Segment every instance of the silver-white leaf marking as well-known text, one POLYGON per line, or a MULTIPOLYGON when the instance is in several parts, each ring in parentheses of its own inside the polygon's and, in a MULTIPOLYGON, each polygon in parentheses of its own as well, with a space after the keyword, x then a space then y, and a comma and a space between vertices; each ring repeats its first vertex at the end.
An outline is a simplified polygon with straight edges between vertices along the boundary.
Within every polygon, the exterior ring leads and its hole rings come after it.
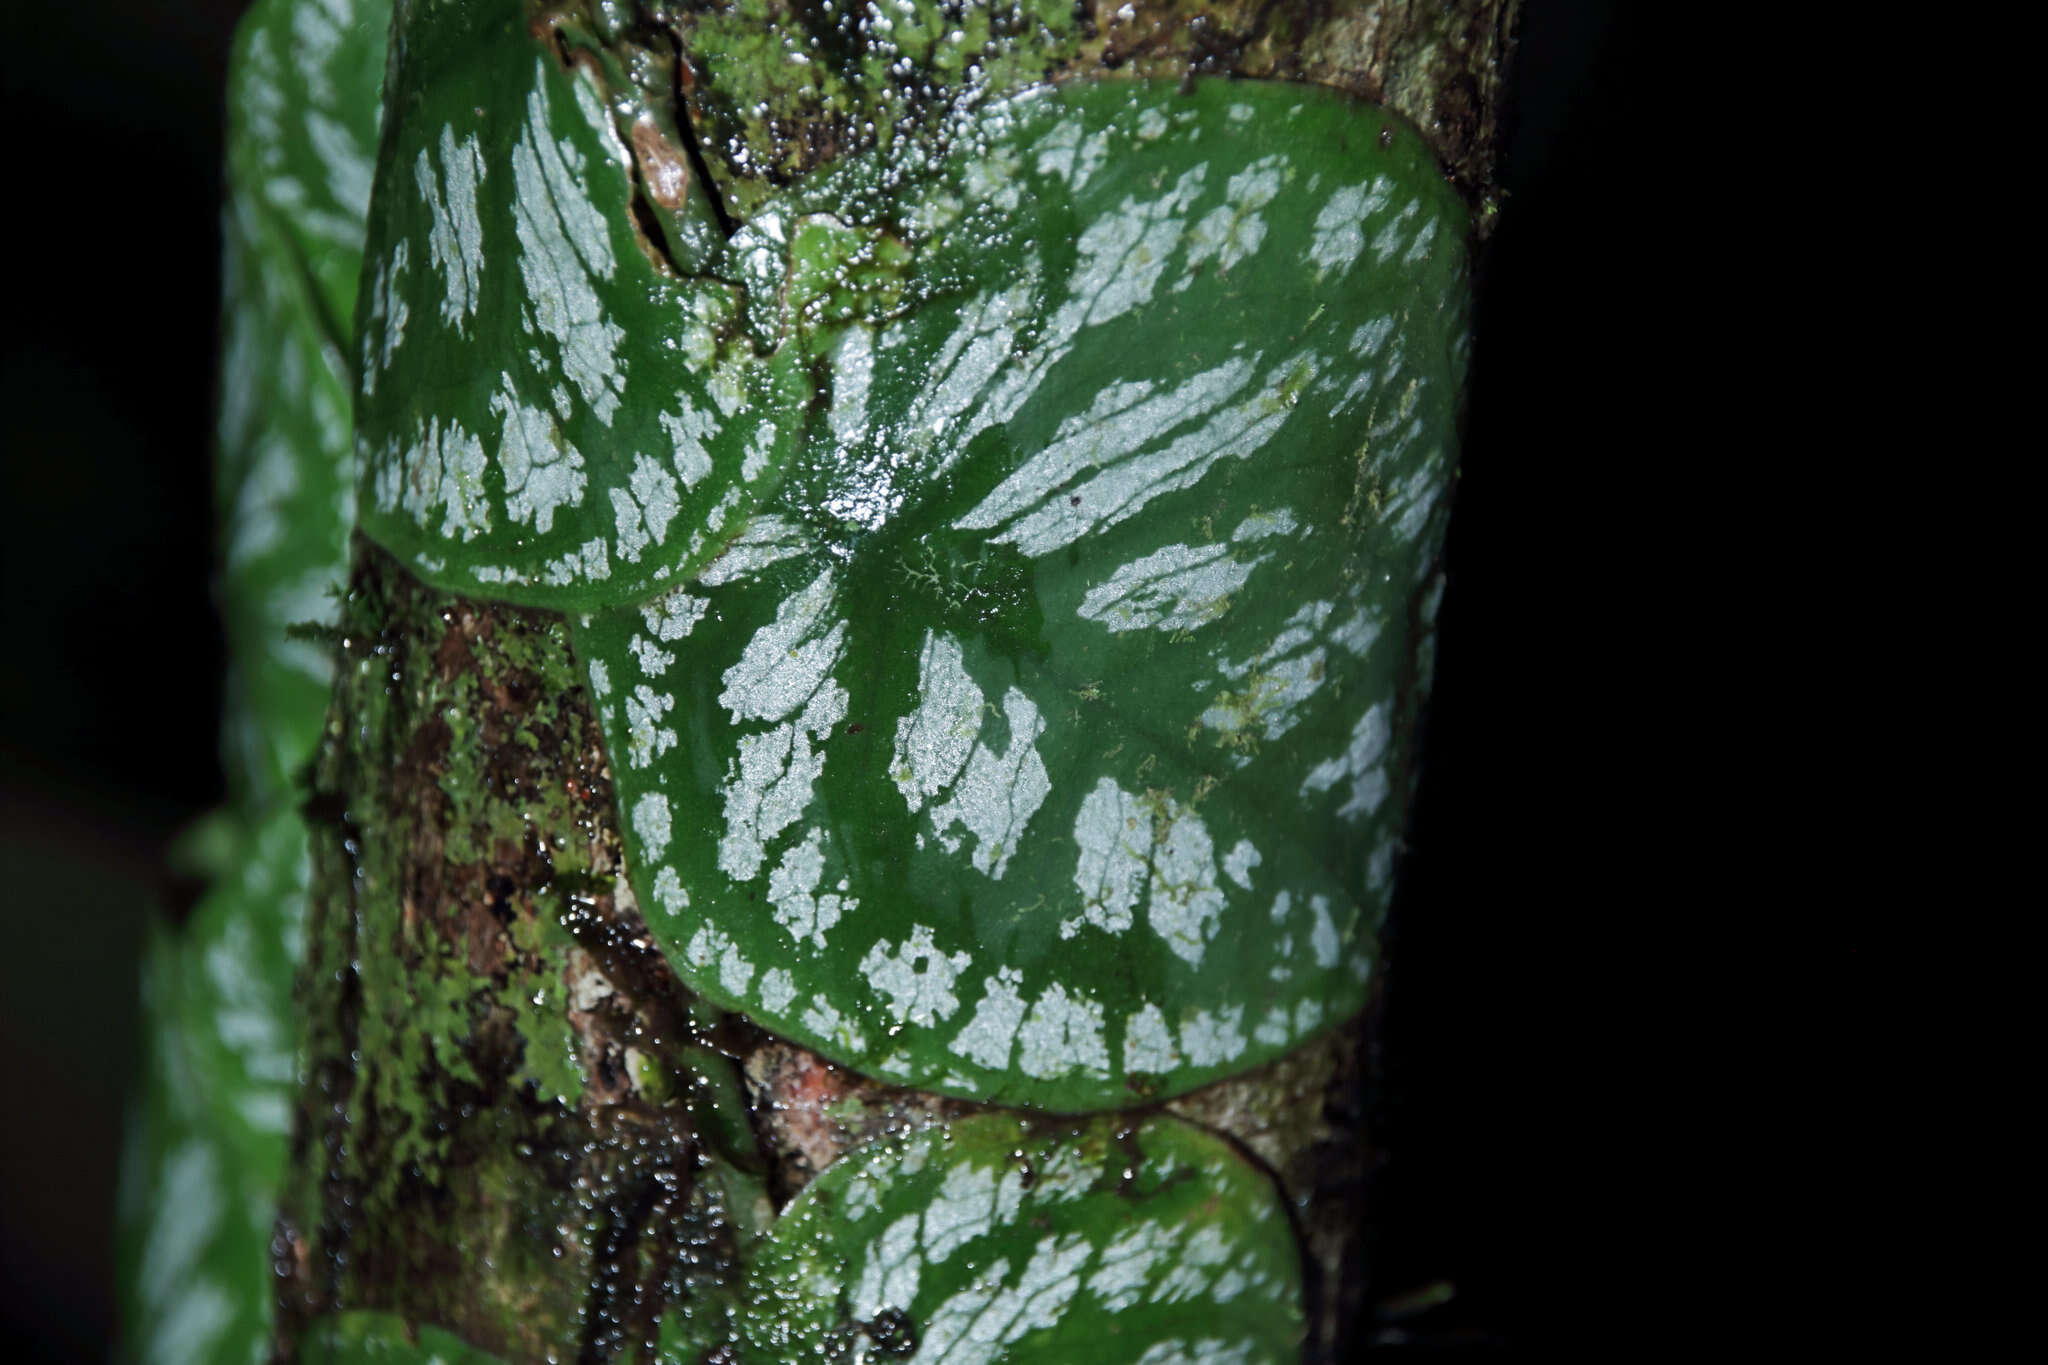
POLYGON ((834 578, 828 569, 781 603, 774 622, 759 629, 746 646, 739 661, 723 672, 719 704, 729 709, 734 724, 744 719, 779 720, 794 713, 828 683, 829 673, 840 652, 845 630, 844 621, 823 630, 822 624, 834 601, 834 578))
POLYGON ((1002 712, 1011 732, 1002 750, 982 741, 986 697, 966 672, 960 645, 951 637, 927 632, 920 658, 919 709, 898 721, 892 765, 893 778, 913 814, 942 791, 949 794, 929 812, 934 832, 949 852, 957 852, 963 840, 952 832, 957 825, 976 837, 972 866, 999 881, 1030 820, 1050 791, 1049 776, 1034 744, 1046 728, 1035 704, 1016 687, 1006 689, 1002 712))
MULTIPOLYGON (((1170 796, 1138 797, 1104 776, 1083 800, 1072 835, 1078 851, 1074 882, 1081 895, 1085 922, 1112 934, 1120 934, 1131 926, 1142 886, 1145 895, 1147 924, 1177 956, 1199 967, 1208 941, 1215 936, 1227 896, 1218 885, 1213 843, 1202 817, 1170 796)), ((1079 930, 1076 925, 1062 928, 1064 938, 1079 930)))
POLYGON ((1116 383, 1101 391, 1087 412, 1065 420, 1052 441, 953 524, 960 529, 1003 528, 993 539, 1014 544, 1034 558, 1068 546, 1092 530, 1128 519, 1156 497, 1197 484, 1221 458, 1247 459, 1263 448, 1291 411, 1291 396, 1312 381, 1320 362, 1305 352, 1272 368, 1265 388, 1233 403, 1253 381, 1256 358, 1237 358, 1194 376, 1170 392, 1155 395, 1148 383, 1116 383), (1197 427, 1160 446, 1167 434, 1194 421, 1197 427))
POLYGON ((899 1023, 906 1022, 923 1027, 951 1018, 959 1003, 952 989, 960 972, 970 965, 971 957, 965 952, 944 953, 937 946, 933 930, 927 925, 912 925, 910 936, 899 947, 886 940, 877 940, 860 964, 860 973, 877 992, 889 998, 889 1009, 899 1023))
POLYGON ((625 702, 627 721, 627 761, 633 768, 643 768, 677 744, 676 730, 661 723, 675 704, 673 694, 657 693, 645 683, 636 686, 625 702))
POLYGON ((1005 966, 985 981, 983 995, 973 1016, 950 1044, 950 1051, 993 1071, 1007 1071, 1014 1037, 1026 1011, 1020 990, 1023 978, 1017 969, 1005 966))
POLYGON ((849 693, 829 675, 839 656, 846 623, 824 624, 835 594, 829 569, 780 604, 775 621, 758 629, 745 648, 739 661, 725 671, 719 704, 728 708, 735 724, 744 719, 782 721, 771 730, 742 735, 722 788, 728 829, 719 846, 719 866, 737 880, 747 881, 759 874, 769 842, 801 817, 826 756, 813 748, 813 739, 823 741, 846 713, 849 693))
POLYGON ((857 908, 859 899, 845 895, 846 881, 840 881, 838 890, 817 894, 824 872, 823 831, 813 827, 802 841, 788 847, 770 874, 768 894, 776 921, 800 944, 807 940, 820 949, 826 945, 826 934, 843 916, 857 908))
POLYGON ((505 479, 506 511, 513 521, 530 525, 543 534, 552 530, 556 511, 563 506, 574 507, 580 503, 587 483, 582 454, 566 439, 552 413, 520 402, 512 377, 506 373, 500 390, 492 395, 491 409, 502 421, 498 462, 505 479))
POLYGON ((1128 1073, 1144 1073, 1164 1075, 1178 1068, 1182 1060, 1162 1011, 1149 1001, 1127 1019, 1123 1047, 1124 1070, 1128 1073))
POLYGON ((702 970, 716 966, 720 985, 730 996, 739 997, 744 995, 756 969, 740 952, 731 937, 713 925, 703 924, 684 949, 684 959, 690 966, 702 970))
POLYGON ((1107 1075, 1110 1059, 1103 1038, 1103 1006, 1079 992, 1071 994, 1060 983, 1053 983, 1043 992, 1018 1030, 1018 1068, 1033 1079, 1053 1079, 1080 1071, 1099 1078, 1107 1075))
POLYGON ((486 174, 485 163, 475 134, 457 144, 451 127, 443 125, 439 145, 442 173, 437 181, 430 150, 421 148, 414 167, 416 185, 433 218, 429 236, 430 253, 444 280, 441 314, 444 323, 464 332, 479 303, 481 274, 484 266, 481 220, 478 213, 477 191, 486 174))
POLYGON ((1262 157, 1231 177, 1224 202, 1197 222, 1189 235, 1185 267, 1174 289, 1188 289, 1197 277, 1193 268, 1214 260, 1218 271, 1224 274, 1256 252, 1265 238, 1266 224, 1258 211, 1272 202, 1279 193, 1285 159, 1278 154, 1262 157))
POLYGON ((649 860, 658 860, 664 856, 671 836, 671 816, 667 799, 663 793, 656 791, 643 794, 635 803, 632 814, 634 830, 649 860))
POLYGON ((1300 789, 1303 796, 1323 791, 1348 778, 1352 784, 1350 796, 1337 814, 1351 820, 1375 814, 1388 792, 1388 779, 1383 762, 1391 737, 1389 704, 1381 700, 1367 709, 1355 724, 1345 753, 1317 764, 1304 779, 1300 789))
POLYGON ((1115 935, 1128 929, 1146 876, 1152 833, 1150 816, 1133 796, 1108 777, 1103 777, 1083 800, 1073 828, 1073 840, 1079 852, 1073 882, 1081 894, 1086 922, 1115 935))
POLYGON ((554 139, 546 91, 547 72, 542 64, 527 102, 528 122, 512 158, 516 190, 515 229, 522 248, 520 266, 528 300, 527 325, 553 338, 559 345, 562 369, 601 422, 609 426, 624 390, 623 363, 618 353, 625 334, 597 294, 594 281, 608 281, 616 268, 607 223, 584 187, 585 161, 574 142, 554 139))
POLYGON ((1232 558, 1227 544, 1192 546, 1182 543, 1169 546, 1118 567, 1108 579, 1088 589, 1078 613, 1083 619, 1099 622, 1112 632, 1151 629, 1169 632, 1192 631, 1222 617, 1233 594, 1242 588, 1263 556, 1242 563, 1232 558))

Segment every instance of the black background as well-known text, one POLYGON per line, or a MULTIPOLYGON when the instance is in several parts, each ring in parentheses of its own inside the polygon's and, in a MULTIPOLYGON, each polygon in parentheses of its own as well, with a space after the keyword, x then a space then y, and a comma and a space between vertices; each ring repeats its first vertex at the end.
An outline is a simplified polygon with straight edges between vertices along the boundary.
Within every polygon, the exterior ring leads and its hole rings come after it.
MULTIPOLYGON (((1619 602, 1629 594, 1615 511, 1637 473, 1632 391, 1659 363, 1641 328, 1666 282, 1647 252, 1643 181, 1657 164, 1647 48, 1606 3, 1527 0, 1502 181, 1509 196, 1482 268, 1467 446, 1450 539, 1450 572, 1422 791, 1397 917, 1383 1045, 1390 1080, 1379 1134, 1394 1154, 1379 1185, 1383 1285, 1391 1292, 1450 1282, 1451 1304, 1393 1325, 1386 1355, 1526 1346, 1598 1347, 1620 1329, 1601 1301, 1635 1253, 1597 1229, 1614 1137, 1588 1048, 1603 970, 1577 953, 1591 909, 1615 892, 1600 851, 1640 819, 1607 757, 1661 740, 1636 725, 1619 602)), ((17 19, 5 68, 9 238, 0 398, 0 905, 0 1338, 55 1360, 100 1358, 113 1323, 110 1231, 122 1108, 136 1053, 135 944, 142 916, 176 898, 161 869, 163 841, 223 795, 216 754, 221 642, 209 595, 213 539, 208 460, 217 331, 220 87, 237 0, 41 6, 17 19)))

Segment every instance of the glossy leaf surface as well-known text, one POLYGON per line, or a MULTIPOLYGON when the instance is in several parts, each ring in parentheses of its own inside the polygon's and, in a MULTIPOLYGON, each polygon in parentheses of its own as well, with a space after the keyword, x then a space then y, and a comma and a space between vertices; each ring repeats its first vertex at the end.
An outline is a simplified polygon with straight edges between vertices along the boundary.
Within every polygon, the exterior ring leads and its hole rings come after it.
MULTIPOLYGON (((983 109, 961 128, 952 159, 898 178, 896 221, 917 251, 892 312, 811 310, 830 388, 777 495, 694 581, 646 604, 581 617, 576 635, 605 724, 641 902, 677 967, 702 992, 871 1075, 972 1097, 1069 1110, 1138 1103, 1259 1064, 1361 1006, 1406 801, 1404 720, 1419 688, 1465 348, 1463 210, 1412 133, 1375 109, 1301 87, 1203 82, 1187 95, 1169 86, 1067 86, 983 109)), ((791 202, 792 241, 860 221, 889 170, 853 162, 791 202)))
POLYGON ((585 607, 644 596, 706 561, 740 525, 788 459, 809 390, 790 347, 770 356, 775 338, 752 335, 738 285, 672 276, 634 230, 632 157, 590 80, 572 74, 530 33, 524 4, 421 7, 411 14, 388 105, 404 112, 381 161, 365 282, 359 418, 363 528, 434 585, 532 605, 585 607))
POLYGON ((990 1114, 864 1149, 830 1167, 785 1210, 756 1265, 754 1290, 740 1325, 741 1358, 761 1365, 812 1358, 905 1359, 940 1365, 1262 1365, 1298 1360, 1303 1322, 1298 1254, 1291 1229, 1269 1181, 1215 1137, 1173 1119, 1157 1118, 1123 1132, 1114 1119, 1026 1128, 1014 1119, 990 1114))
POLYGON ((224 216, 224 346, 218 440, 218 514, 223 530, 221 594, 230 658, 227 758, 235 795, 260 802, 289 794, 294 774, 310 756, 331 687, 332 657, 318 643, 288 637, 289 627, 334 620, 333 590, 346 578, 355 478, 350 409, 353 314, 377 139, 380 89, 391 10, 389 0, 342 0, 322 6, 264 1, 253 8, 239 32, 230 83, 229 200, 224 216))

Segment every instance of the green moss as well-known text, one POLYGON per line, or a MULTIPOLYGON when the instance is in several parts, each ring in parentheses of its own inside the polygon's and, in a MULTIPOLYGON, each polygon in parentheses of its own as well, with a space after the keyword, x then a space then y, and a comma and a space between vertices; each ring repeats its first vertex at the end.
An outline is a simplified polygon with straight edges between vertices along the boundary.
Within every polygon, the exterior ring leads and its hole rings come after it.
POLYGON ((561 1101, 573 1106, 582 1099, 584 1082, 578 1037, 568 1021, 568 951, 575 943, 553 915, 543 913, 514 919, 511 932, 520 952, 518 965, 509 970, 495 994, 498 1005, 508 1011, 523 1046, 520 1077, 534 1086, 535 1094, 542 1102, 561 1101))
POLYGON ((691 101, 712 176, 733 216, 745 221, 766 204, 775 188, 828 161, 871 147, 892 147, 904 140, 936 150, 945 142, 945 116, 979 98, 1031 85, 1081 49, 1075 9, 1067 0, 1025 0, 966 6, 829 6, 814 0, 740 0, 728 6, 678 17, 677 29, 695 76, 691 101))
POLYGON ((341 1264, 339 1282, 306 1284, 292 1303, 379 1307, 460 1328, 464 1338, 522 1359, 580 1339, 582 1271, 597 1253, 592 1195, 566 1176, 589 1144, 575 1116, 586 1095, 582 1041, 570 1016, 570 978, 577 942, 562 925, 563 883, 593 885, 593 832, 611 800, 588 711, 578 709, 577 673, 560 620, 477 605, 418 587, 367 548, 343 613, 344 665, 314 784, 316 893, 300 999, 309 1022, 309 1086, 300 1122, 309 1140, 285 1195, 286 1224, 306 1246, 306 1265, 341 1264))
POLYGON ((360 1361, 375 1361, 393 1365, 501 1365, 498 1357, 471 1348, 457 1336, 430 1325, 416 1326, 393 1314, 357 1310, 326 1317, 311 1326, 299 1346, 299 1359, 309 1365, 344 1365, 360 1361))
POLYGON ((850 1126, 858 1125, 865 1116, 866 1107, 857 1095, 850 1094, 826 1106, 824 1111, 827 1117, 843 1125, 850 1126))
POLYGON ((448 596, 419 584, 365 545, 345 615, 342 677, 314 783, 316 897, 300 997, 312 1028, 299 1124, 307 1139, 289 1178, 284 1225, 296 1248, 281 1332, 338 1308, 384 1309, 414 1324, 437 1323, 508 1360, 620 1355, 636 1340, 654 1340, 662 1303, 692 1302, 701 1322, 723 1324, 745 1257, 773 1219, 750 1120, 731 1060, 691 1043, 721 1026, 631 948, 644 929, 615 877, 621 861, 602 743, 560 618, 448 596))
POLYGON ((552 724, 559 714, 557 698, 581 686, 581 677, 571 656, 566 630, 560 618, 517 619, 494 631, 476 657, 484 678, 496 682, 521 674, 530 675, 539 687, 530 713, 538 723, 552 724))
MULTIPOLYGON (((448 731, 447 755, 436 782, 450 803, 445 846, 447 861, 458 865, 490 859, 501 842, 519 846, 542 836, 540 832, 573 830, 578 823, 565 787, 555 779, 509 783, 491 743, 495 739, 521 746, 546 770, 545 738, 561 721, 560 699, 579 685, 561 624, 551 620, 543 626, 512 625, 468 641, 470 670, 445 680, 436 677, 427 684, 427 697, 448 731), (496 694, 514 694, 519 706, 507 721, 502 735, 485 733, 479 703, 499 700, 496 694)), ((587 849, 574 839, 557 836, 545 850, 550 861, 563 875, 584 874, 590 869, 587 849)))
POLYGON ((904 303, 912 252, 901 240, 873 229, 855 229, 826 218, 813 218, 800 225, 791 241, 791 276, 786 296, 801 328, 807 332, 838 324, 880 321, 900 311, 904 303))

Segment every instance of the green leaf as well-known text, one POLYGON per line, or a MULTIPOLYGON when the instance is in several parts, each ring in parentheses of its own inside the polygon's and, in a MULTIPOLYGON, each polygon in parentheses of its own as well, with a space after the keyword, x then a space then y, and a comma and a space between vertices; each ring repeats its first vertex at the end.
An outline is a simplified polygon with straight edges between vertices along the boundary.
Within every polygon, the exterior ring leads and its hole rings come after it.
POLYGON ((336 346, 348 344, 358 289, 367 211, 377 157, 381 91, 392 12, 391 0, 256 0, 238 28, 228 87, 230 119, 228 159, 234 194, 282 226, 286 255, 310 290, 336 346))
POLYGON ((271 1239, 285 1160, 296 1074, 292 983, 303 920, 308 871, 305 831, 295 811, 287 809, 236 839, 232 868, 178 932, 153 923, 144 948, 144 1073, 124 1159, 121 1229, 129 1354, 138 1359, 193 1362, 257 1359, 267 1350, 272 1293, 271 1239))
POLYGON ((1220 1140, 1178 1120, 1156 1117, 1128 1130, 1114 1120, 1032 1122, 988 1114, 864 1149, 828 1167, 784 1212, 754 1268, 754 1288, 739 1325, 744 1360, 766 1364, 814 1358, 901 1359, 968 1365, 1002 1360, 1010 1365, 1245 1365, 1298 1360, 1303 1327, 1299 1258, 1290 1224, 1270 1182, 1220 1140))
POLYGON ((311 756, 332 684, 332 651, 290 632, 294 626, 333 624, 354 516, 354 463, 350 410, 353 379, 347 357, 377 134, 378 100, 390 14, 388 0, 315 6, 266 0, 252 9, 239 32, 230 83, 229 200, 224 216, 225 330, 218 454, 219 517, 223 528, 221 602, 230 652, 227 763, 237 800, 265 801, 289 793, 293 775, 311 756))
MULTIPOLYGON (((796 349, 749 331, 744 289, 715 279, 679 279, 634 229, 632 157, 590 77, 572 75, 529 32, 525 5, 507 2, 411 10, 388 98, 395 125, 380 164, 364 285, 359 410, 362 528, 433 585, 531 605, 585 607, 642 598, 708 561, 738 529, 790 457, 810 388, 796 349)), ((775 268, 776 243, 757 252, 775 268)))
POLYGON ((294 776, 312 755, 331 688, 331 653, 290 630, 334 621, 354 511, 348 351, 378 124, 378 100, 391 7, 388 0, 257 0, 239 29, 229 80, 229 196, 224 215, 225 335, 218 441, 218 512, 223 528, 221 603, 229 651, 227 765, 236 813, 216 816, 185 852, 206 862, 215 887, 180 931, 153 924, 144 948, 144 1072, 126 1141, 121 1222, 125 1349, 133 1358, 175 1362, 260 1359, 269 1353, 274 1281, 271 1247, 297 1077, 291 992, 308 885, 307 833, 290 798, 294 776))
POLYGON ((819 315, 803 344, 824 358, 830 389, 780 490, 720 559, 665 597, 578 618, 575 635, 607 733, 638 893, 653 929, 693 988, 866 1073, 949 1093, 1068 1111, 1140 1103, 1258 1065, 1362 1006, 1408 793, 1405 747, 1423 677, 1465 349, 1465 213, 1414 133, 1374 108, 1303 87, 1201 81, 1191 93, 1147 85, 1068 86, 989 106, 958 125, 952 159, 908 172, 857 160, 789 200, 783 222, 876 223, 887 201, 917 256, 893 308, 819 315))

